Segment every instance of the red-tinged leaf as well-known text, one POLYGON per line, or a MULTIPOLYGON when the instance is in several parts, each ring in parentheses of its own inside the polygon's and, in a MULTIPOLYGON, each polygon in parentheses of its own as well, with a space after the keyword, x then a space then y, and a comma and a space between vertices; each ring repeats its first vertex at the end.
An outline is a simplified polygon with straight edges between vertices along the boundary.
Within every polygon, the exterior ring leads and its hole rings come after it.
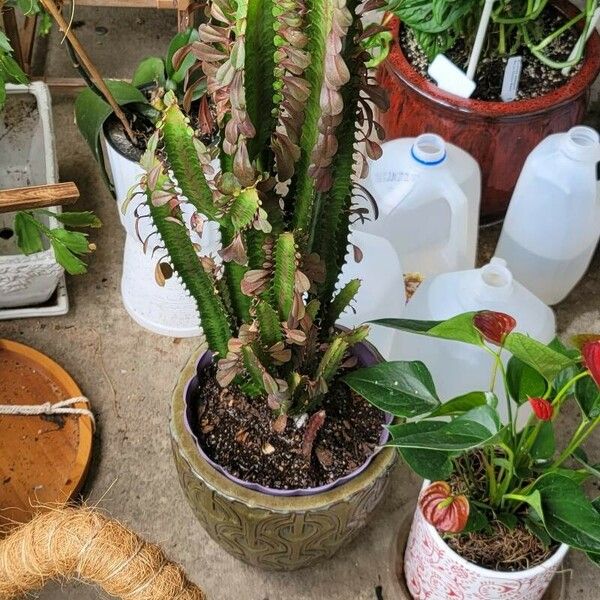
POLYGON ((248 259, 242 236, 238 233, 229 245, 220 250, 219 253, 224 262, 234 262, 240 265, 244 265, 247 263, 248 259))
POLYGON ((600 340, 588 342, 583 346, 582 352, 584 363, 586 367, 589 371, 596 385, 600 388, 600 340))
POLYGON ((551 403, 547 399, 539 397, 529 397, 528 399, 533 411, 538 419, 542 421, 550 421, 553 415, 553 408, 551 403))
POLYGON ((325 422, 326 414, 325 410, 320 410, 309 418, 302 441, 302 453, 307 459, 311 456, 314 443, 318 432, 325 422))
POLYGON ((488 342, 498 345, 502 345, 507 335, 512 332, 516 325, 516 320, 508 314, 494 311, 480 311, 473 316, 473 323, 476 328, 488 342))
POLYGON ((439 481, 431 484, 422 494, 419 500, 419 507, 425 519, 440 531, 448 533, 459 533, 465 528, 468 520, 470 509, 468 500, 464 495, 454 496, 449 484, 443 481, 439 481))

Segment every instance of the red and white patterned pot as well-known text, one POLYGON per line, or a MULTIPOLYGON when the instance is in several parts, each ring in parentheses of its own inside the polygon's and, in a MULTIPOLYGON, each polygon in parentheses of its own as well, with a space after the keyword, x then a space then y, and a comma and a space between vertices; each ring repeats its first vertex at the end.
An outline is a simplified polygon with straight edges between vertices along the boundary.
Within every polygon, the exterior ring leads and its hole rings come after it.
MULTIPOLYGON (((444 541, 435 528, 424 519, 418 506, 415 513, 404 556, 404 571, 408 588, 414 600, 505 600, 540 600, 544 594, 569 549, 568 545, 562 544, 554 554, 541 565, 519 572, 501 572, 483 568, 467 561, 452 550, 444 541)), ((424 488, 431 482, 425 481, 424 488)))

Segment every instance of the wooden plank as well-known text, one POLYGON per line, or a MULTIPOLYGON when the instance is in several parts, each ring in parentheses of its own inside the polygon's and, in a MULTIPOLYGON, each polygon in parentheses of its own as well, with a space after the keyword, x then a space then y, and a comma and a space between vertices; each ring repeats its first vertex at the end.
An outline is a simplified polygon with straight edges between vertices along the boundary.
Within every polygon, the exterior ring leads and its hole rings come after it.
POLYGON ((75 203, 79 197, 79 190, 73 182, 67 182, 65 183, 0 190, 0 213, 9 212, 17 210, 27 210, 62 205, 69 205, 75 203))

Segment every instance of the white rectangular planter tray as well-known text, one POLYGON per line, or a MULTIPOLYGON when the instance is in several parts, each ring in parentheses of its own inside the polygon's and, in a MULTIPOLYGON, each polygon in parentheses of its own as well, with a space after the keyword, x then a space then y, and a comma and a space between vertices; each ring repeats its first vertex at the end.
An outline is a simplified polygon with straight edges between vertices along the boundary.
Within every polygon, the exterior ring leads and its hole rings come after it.
POLYGON ((69 302, 65 278, 63 274, 60 278, 56 289, 50 301, 38 306, 34 306, 14 308, 0 308, 0 321, 5 320, 10 320, 22 318, 30 318, 59 316, 67 314, 69 310, 69 302))
MULTIPOLYGON (((0 188, 9 188, 58 183, 58 172, 54 142, 50 96, 46 85, 39 81, 26 86, 7 84, 7 102, 4 110, 0 115, 0 188)), ((5 316, 9 310, 16 318, 15 310, 24 309, 28 316, 48 314, 49 306, 38 306, 48 302, 64 277, 63 270, 55 261, 53 250, 49 246, 40 252, 27 256, 21 254, 16 244, 16 235, 13 230, 14 213, 0 214, 0 312, 5 316)), ((64 293, 58 295, 59 301, 54 310, 67 311, 68 303, 64 293)), ((53 228, 62 226, 53 217, 45 217, 46 225, 53 228)), ((61 209, 57 207, 48 210, 57 214, 61 209)))

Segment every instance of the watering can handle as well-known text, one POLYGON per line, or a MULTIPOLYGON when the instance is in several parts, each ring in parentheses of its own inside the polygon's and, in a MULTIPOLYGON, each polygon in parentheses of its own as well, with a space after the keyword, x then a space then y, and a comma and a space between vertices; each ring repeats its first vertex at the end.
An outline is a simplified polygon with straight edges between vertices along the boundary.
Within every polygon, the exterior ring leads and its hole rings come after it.
POLYGON ((448 245, 453 248, 456 255, 457 270, 468 268, 469 248, 468 223, 469 219, 469 202, 467 197, 459 185, 450 177, 443 177, 442 182, 444 192, 444 196, 450 207, 451 213, 451 221, 448 245))

